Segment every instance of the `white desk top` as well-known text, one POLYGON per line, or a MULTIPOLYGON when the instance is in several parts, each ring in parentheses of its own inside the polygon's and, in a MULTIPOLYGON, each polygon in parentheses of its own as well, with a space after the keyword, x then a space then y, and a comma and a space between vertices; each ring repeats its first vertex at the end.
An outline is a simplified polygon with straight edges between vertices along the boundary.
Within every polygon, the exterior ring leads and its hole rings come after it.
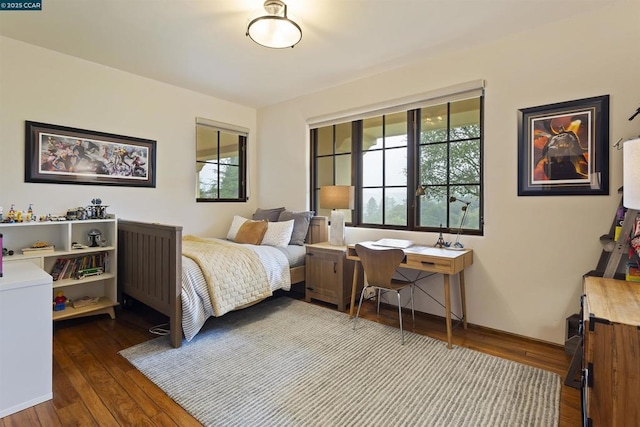
POLYGON ((3 292, 15 289, 33 286, 47 285, 52 286, 52 277, 43 270, 34 264, 28 261, 12 261, 3 263, 3 277, 0 277, 0 292, 3 292))

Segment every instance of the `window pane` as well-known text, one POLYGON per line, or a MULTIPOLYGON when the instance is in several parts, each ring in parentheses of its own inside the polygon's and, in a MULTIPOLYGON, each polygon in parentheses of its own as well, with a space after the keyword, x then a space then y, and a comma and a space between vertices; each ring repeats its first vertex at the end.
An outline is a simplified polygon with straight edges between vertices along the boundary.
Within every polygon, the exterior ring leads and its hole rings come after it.
POLYGON ((420 197, 419 204, 420 208, 417 220, 417 225, 423 227, 447 227, 447 219, 446 215, 448 206, 447 201, 446 187, 428 187, 425 191, 425 195, 420 197))
POLYGON ((383 148, 383 132, 383 128, 382 126, 383 122, 383 118, 380 116, 363 120, 363 150, 366 151, 366 150, 379 149, 383 148))
POLYGON ((450 107, 451 121, 451 139, 454 140, 459 139, 480 138, 480 98, 474 98, 472 99, 464 100, 451 103, 450 107))
POLYGON ((390 188, 386 190, 385 217, 385 224, 390 225, 400 225, 404 226, 407 225, 407 190, 405 186, 404 188, 390 188))
POLYGON ((336 163, 336 170, 335 185, 351 185, 351 155, 339 155, 335 157, 336 163))
POLYGON ((198 171, 198 191, 197 198, 218 198, 217 189, 217 184, 218 180, 217 176, 218 172, 218 165, 210 163, 197 163, 198 171))
POLYGON ((472 141, 461 141, 451 143, 450 148, 451 165, 450 168, 450 181, 452 184, 461 183, 480 183, 480 143, 478 139, 472 141))
POLYGON ((231 165, 220 165, 220 184, 219 197, 222 199, 230 199, 239 197, 239 167, 231 165))
POLYGON ((362 193, 363 207, 363 223, 374 224, 382 224, 382 189, 363 189, 362 193))
POLYGON ((402 112, 400 113, 391 114, 385 116, 385 139, 384 144, 385 148, 404 146, 407 146, 407 112, 402 112))
POLYGON ((421 146, 419 156, 420 161, 419 166, 419 183, 426 185, 438 185, 447 183, 447 148, 446 144, 435 144, 429 145, 421 146))
POLYGON ((230 164, 239 165, 239 151, 238 136, 232 134, 221 132, 220 135, 220 155, 221 159, 225 159, 224 162, 230 164))
POLYGON ((382 159, 382 151, 371 151, 369 152, 364 152, 362 156, 363 159, 362 164, 363 172, 362 170, 363 186, 367 187, 374 186, 382 186, 382 172, 383 168, 382 159))
POLYGON ((317 154, 320 155, 328 155, 333 154, 333 126, 326 126, 328 127, 317 128, 317 145, 318 149, 317 154))
POLYGON ((385 150, 385 186, 392 186, 407 185, 407 151, 406 146, 402 148, 397 148, 385 150))
POLYGON ((317 177, 316 182, 317 188, 328 185, 333 185, 333 157, 323 157, 317 159, 317 177))
POLYGON ((463 212, 461 207, 465 206, 465 203, 460 201, 471 202, 469 206, 463 229, 480 229, 480 207, 479 205, 480 185, 466 185, 464 186, 451 186, 451 196, 455 197, 460 200, 451 203, 451 227, 459 228, 463 212))
POLYGON ((196 158, 197 161, 211 161, 218 162, 217 152, 218 154, 218 142, 219 132, 209 127, 197 126, 196 158))
POLYGON ((336 136, 335 140, 336 144, 336 153, 352 153, 352 138, 351 131, 352 127, 351 123, 343 123, 335 126, 335 130, 336 136))
POLYGON ((420 143, 439 142, 447 140, 447 104, 443 104, 420 109, 421 122, 421 126, 420 143))

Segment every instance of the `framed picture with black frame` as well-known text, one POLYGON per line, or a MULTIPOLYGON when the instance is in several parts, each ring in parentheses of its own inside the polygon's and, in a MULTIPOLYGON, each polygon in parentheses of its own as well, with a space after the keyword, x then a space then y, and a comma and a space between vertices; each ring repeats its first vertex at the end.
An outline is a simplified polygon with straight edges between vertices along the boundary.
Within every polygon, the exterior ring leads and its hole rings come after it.
POLYGON ((581 195, 609 195, 609 95, 600 96, 522 109, 518 110, 518 196, 581 195))
POLYGON ((83 184, 140 187, 156 187, 156 141, 145 139, 36 122, 25 121, 25 182, 64 184, 83 184))

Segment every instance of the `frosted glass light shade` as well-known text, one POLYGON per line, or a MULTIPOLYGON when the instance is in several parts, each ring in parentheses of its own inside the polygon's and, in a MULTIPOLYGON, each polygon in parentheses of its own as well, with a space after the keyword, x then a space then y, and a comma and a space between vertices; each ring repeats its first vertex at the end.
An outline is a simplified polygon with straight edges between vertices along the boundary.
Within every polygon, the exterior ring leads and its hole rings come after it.
POLYGON ((268 0, 264 2, 264 7, 268 14, 254 19, 248 25, 246 35, 250 37, 253 41, 263 46, 277 49, 294 47, 302 38, 302 31, 299 25, 287 17, 287 6, 281 0, 268 0))
POLYGON ((640 138, 626 141, 623 146, 623 206, 630 209, 640 210, 640 138))

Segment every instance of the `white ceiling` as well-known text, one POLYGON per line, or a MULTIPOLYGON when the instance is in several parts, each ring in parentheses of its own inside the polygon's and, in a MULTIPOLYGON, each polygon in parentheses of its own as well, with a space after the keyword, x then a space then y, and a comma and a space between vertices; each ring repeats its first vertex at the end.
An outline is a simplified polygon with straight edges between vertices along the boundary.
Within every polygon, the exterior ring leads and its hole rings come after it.
MULTIPOLYGON (((609 6, 619 0, 287 0, 289 16, 301 25, 303 32, 302 41, 293 49, 267 49, 252 42, 245 34, 248 21, 264 13, 263 0, 42 0, 42 11, 0 11, 0 35, 12 38, 132 73, 252 107, 259 108, 422 60, 427 57, 455 49, 464 49, 520 31, 531 31, 549 22, 570 18, 578 14, 609 6)), ((549 46, 551 58, 559 47, 549 46)))

